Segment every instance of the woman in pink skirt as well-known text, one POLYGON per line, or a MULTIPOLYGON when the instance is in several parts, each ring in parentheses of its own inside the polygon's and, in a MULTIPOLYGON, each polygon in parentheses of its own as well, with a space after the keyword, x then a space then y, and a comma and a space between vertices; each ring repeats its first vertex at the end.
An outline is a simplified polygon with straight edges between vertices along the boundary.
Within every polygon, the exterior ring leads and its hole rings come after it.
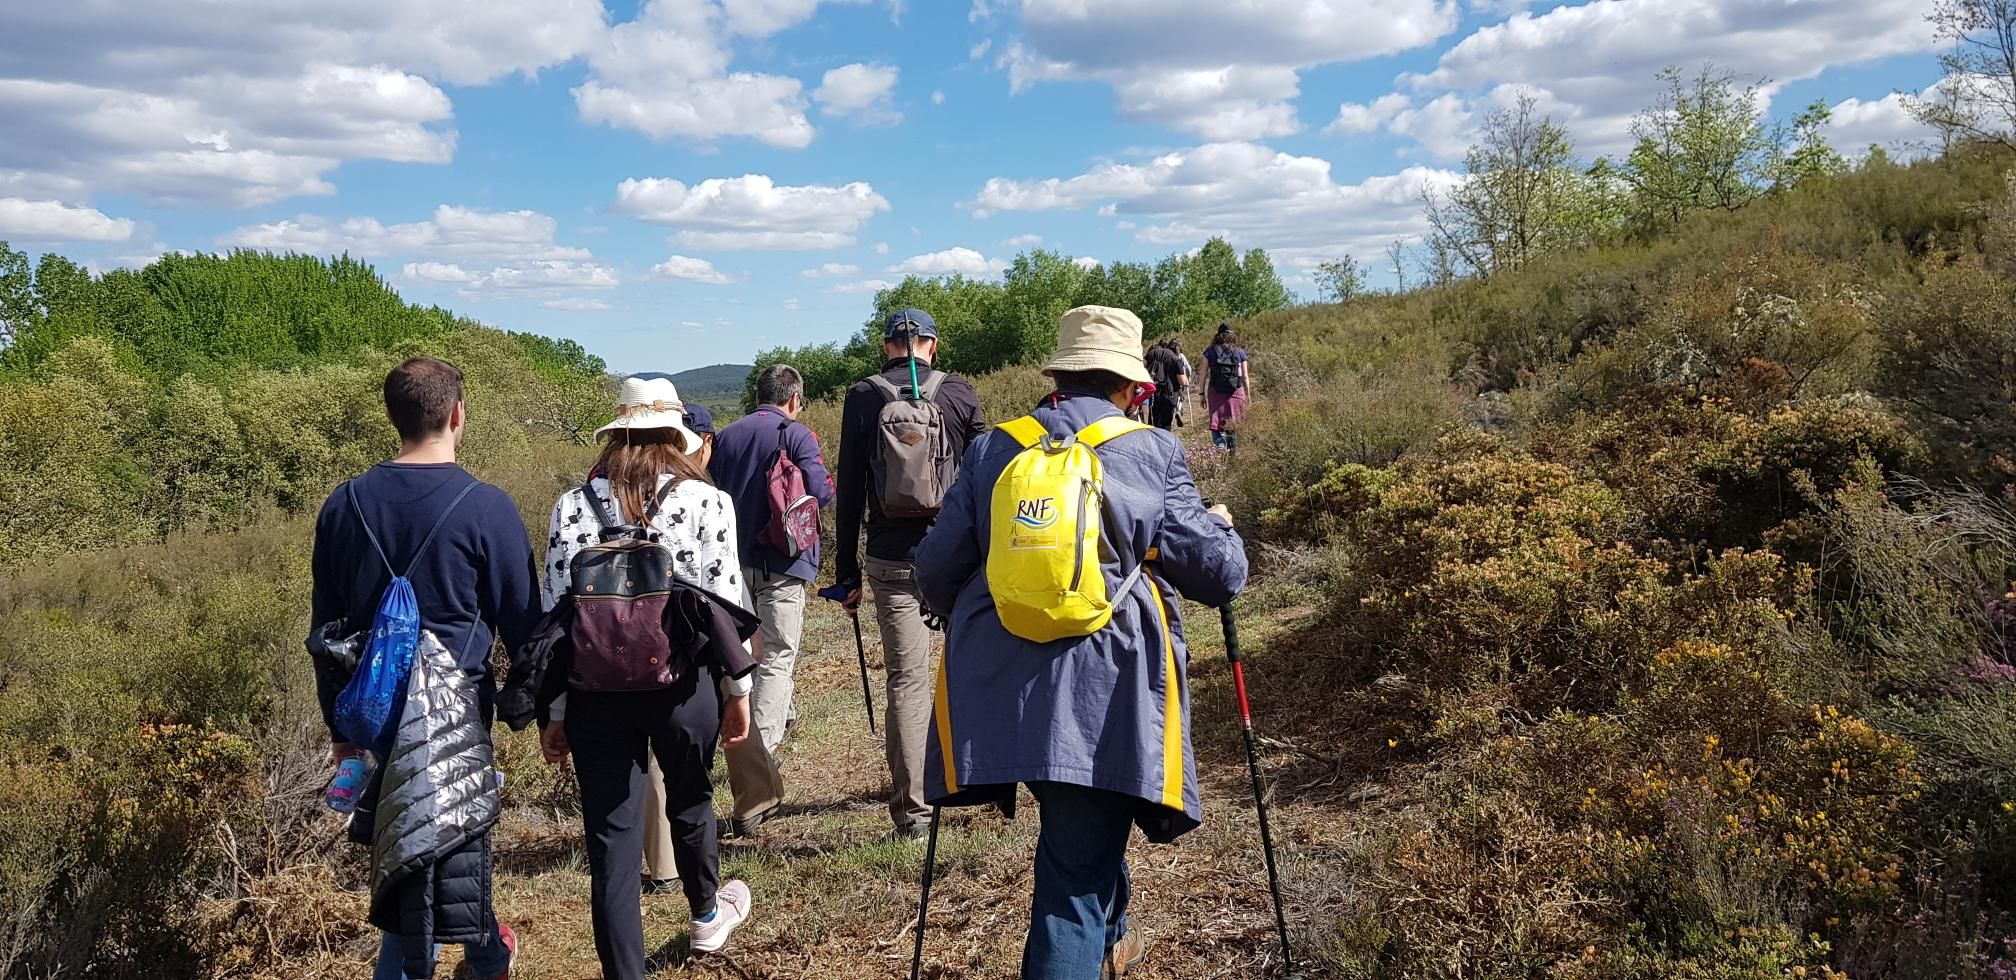
POLYGON ((1220 325, 1211 345, 1202 353, 1208 374, 1207 403, 1210 428, 1214 444, 1236 454, 1238 426, 1249 400, 1250 384, 1247 353, 1239 344, 1228 323, 1220 325))

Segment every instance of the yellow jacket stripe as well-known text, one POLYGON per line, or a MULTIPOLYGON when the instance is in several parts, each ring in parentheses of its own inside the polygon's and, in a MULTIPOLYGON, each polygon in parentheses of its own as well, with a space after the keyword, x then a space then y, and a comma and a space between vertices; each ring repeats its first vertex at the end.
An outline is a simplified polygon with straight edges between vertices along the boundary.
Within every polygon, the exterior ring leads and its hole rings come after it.
MULTIPOLYGON (((937 736, 940 744, 945 794, 952 795, 959 791, 956 772, 948 693, 947 668, 951 647, 948 643, 940 659, 935 685, 935 711, 937 736)), ((888 737, 896 737, 891 732, 888 737)))
POLYGON ((1167 610, 1159 584, 1151 573, 1145 576, 1149 581, 1163 643, 1165 698, 1164 707, 1162 805, 1180 811, 1184 810, 1183 790, 1184 784, 1184 735, 1179 673, 1167 610))

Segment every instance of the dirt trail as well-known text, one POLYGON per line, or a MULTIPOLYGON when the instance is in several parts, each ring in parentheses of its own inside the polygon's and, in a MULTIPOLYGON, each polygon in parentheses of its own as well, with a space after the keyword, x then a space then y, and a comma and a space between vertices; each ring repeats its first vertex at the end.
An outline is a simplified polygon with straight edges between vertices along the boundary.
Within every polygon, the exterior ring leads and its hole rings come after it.
MULTIPOLYGON (((724 874, 750 882, 756 913, 723 954, 688 959, 683 897, 646 897, 646 928, 658 977, 886 978, 907 976, 923 847, 888 841, 887 778, 880 740, 867 733, 850 625, 836 607, 823 602, 811 611, 798 671, 800 728, 781 754, 789 795, 784 814, 749 839, 723 842, 724 874)), ((1156 979, 1271 976, 1277 959, 1258 837, 1215 613, 1192 605, 1194 715, 1206 814, 1205 826, 1171 846, 1148 845, 1136 835, 1132 853, 1135 893, 1132 921, 1149 937, 1149 959, 1140 976, 1156 979)), ((926 945, 926 975, 934 977, 1013 978, 1026 925, 1036 821, 1025 790, 1022 818, 1010 823, 990 810, 948 811, 939 849, 939 873, 926 945)), ((589 921, 586 864, 578 818, 523 805, 511 811, 497 833, 496 899, 500 915, 522 938, 516 980, 584 980, 598 976, 589 921)), ((1338 836, 1328 798, 1339 766, 1277 745, 1269 748, 1269 777, 1276 780, 1275 820, 1292 913, 1307 916, 1319 894, 1303 871, 1312 847, 1328 851, 1338 836)), ((1289 675, 1270 680, 1276 661, 1266 648, 1299 618, 1296 609, 1249 615, 1242 634, 1252 653, 1255 708, 1264 734, 1288 742, 1294 735, 1268 716, 1270 703, 1300 698, 1289 675)), ((274 976, 335 978, 368 976, 372 944, 361 936, 313 962, 282 965, 274 976)), ((506 759, 529 759, 531 735, 498 730, 506 759)), ((870 623, 868 643, 878 705, 882 701, 879 649, 870 623)), ((725 779, 717 765, 718 806, 725 814, 725 779)), ((460 954, 448 952, 440 976, 451 976, 460 954)))

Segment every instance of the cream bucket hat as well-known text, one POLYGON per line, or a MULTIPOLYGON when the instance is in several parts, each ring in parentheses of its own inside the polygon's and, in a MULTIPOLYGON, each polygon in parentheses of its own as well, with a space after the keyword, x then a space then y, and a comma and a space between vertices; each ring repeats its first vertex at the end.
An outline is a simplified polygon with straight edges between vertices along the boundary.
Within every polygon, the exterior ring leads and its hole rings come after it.
POLYGON ((1143 324, 1134 312, 1125 309, 1100 306, 1081 306, 1065 313, 1061 318, 1057 351, 1044 367, 1044 373, 1091 371, 1107 371, 1133 382, 1153 383, 1142 357, 1143 324))
POLYGON ((673 429, 681 435, 687 454, 698 452, 703 441, 683 423, 684 406, 672 381, 662 374, 639 374, 625 378, 620 389, 614 420, 598 429, 595 434, 598 438, 610 432, 659 429, 673 429))

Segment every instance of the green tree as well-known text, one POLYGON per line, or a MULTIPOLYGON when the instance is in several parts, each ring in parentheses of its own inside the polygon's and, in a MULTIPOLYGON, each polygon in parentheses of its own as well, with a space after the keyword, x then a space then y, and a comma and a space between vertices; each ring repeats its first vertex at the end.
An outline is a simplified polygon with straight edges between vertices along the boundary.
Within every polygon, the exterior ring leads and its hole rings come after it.
POLYGON ((1321 298, 1334 303, 1347 302, 1358 297, 1364 291, 1364 278, 1359 262, 1354 256, 1346 255, 1341 258, 1318 264, 1313 273, 1321 298))
POLYGON ((4 240, 0 240, 0 351, 10 350, 33 325, 35 309, 32 278, 27 256, 23 253, 10 248, 4 240))
POLYGON ((1778 154, 1776 138, 1763 124, 1760 109, 1760 81, 1739 87, 1735 77, 1706 65, 1691 79, 1670 65, 1658 75, 1666 87, 1656 104, 1633 119, 1632 132, 1637 141, 1619 175, 1633 188, 1638 218, 1648 224, 1672 224, 1693 211, 1741 209, 1770 188, 1778 154))
POLYGON ((1473 274, 1486 277, 1520 267, 1543 252, 1586 244, 1611 226, 1610 184, 1603 170, 1581 173, 1574 167, 1574 148, 1565 131, 1539 112, 1532 96, 1522 96, 1514 107, 1494 112, 1485 119, 1480 141, 1466 153, 1464 178, 1446 192, 1423 194, 1430 233, 1431 252, 1473 274))
POLYGON ((1825 130, 1831 118, 1831 110, 1824 100, 1816 100, 1794 118, 1787 141, 1789 148, 1781 157, 1774 176, 1774 186, 1780 189, 1787 189, 1809 181, 1837 176, 1848 168, 1846 161, 1826 139, 1825 130))
POLYGON ((1927 17, 1938 40, 1949 47, 1939 58, 1943 76, 1932 89, 1908 101, 1907 108, 1917 119, 1938 131, 1949 145, 1958 140, 1984 140, 2016 148, 2016 0, 1935 0, 1927 17))

